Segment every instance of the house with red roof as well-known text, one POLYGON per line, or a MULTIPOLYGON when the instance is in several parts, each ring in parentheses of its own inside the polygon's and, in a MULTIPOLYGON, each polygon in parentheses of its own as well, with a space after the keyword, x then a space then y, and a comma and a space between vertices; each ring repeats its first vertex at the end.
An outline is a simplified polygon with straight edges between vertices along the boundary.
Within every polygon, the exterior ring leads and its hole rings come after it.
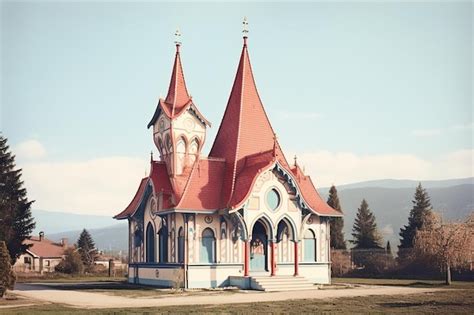
POLYGON ((44 232, 40 232, 38 237, 33 236, 29 239, 27 239, 22 243, 32 245, 18 258, 13 267, 16 272, 36 272, 40 273, 47 272, 51 272, 55 271, 55 266, 59 264, 64 258, 64 252, 68 247, 67 239, 63 239, 58 243, 45 238, 44 236, 44 232))
POLYGON ((247 37, 245 33, 239 64, 224 114, 209 154, 204 156, 201 151, 211 124, 200 110, 187 89, 181 59, 181 43, 177 41, 175 58, 168 92, 165 99, 160 98, 148 127, 152 129, 153 140, 160 154, 159 160, 151 158, 149 175, 141 180, 137 192, 128 206, 114 217, 119 220, 129 220, 129 282, 160 286, 175 286, 178 281, 185 288, 204 288, 234 285, 246 288, 265 289, 266 283, 275 279, 291 288, 302 284, 330 283, 330 245, 329 218, 343 216, 340 212, 328 206, 318 193, 312 180, 296 162, 290 164, 284 154, 266 113, 256 85, 249 56, 247 37))

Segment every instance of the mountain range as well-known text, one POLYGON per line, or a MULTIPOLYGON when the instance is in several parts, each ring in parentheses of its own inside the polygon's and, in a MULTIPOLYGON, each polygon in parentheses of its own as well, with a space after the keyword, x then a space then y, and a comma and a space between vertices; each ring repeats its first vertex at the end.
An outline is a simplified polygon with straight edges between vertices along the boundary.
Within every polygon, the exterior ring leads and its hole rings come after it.
MULTIPOLYGON (((347 240, 351 239, 351 231, 356 213, 361 201, 365 198, 375 215, 378 227, 384 238, 384 243, 389 240, 393 249, 399 242, 398 232, 403 225, 407 224, 409 212, 412 207, 412 201, 415 189, 419 182, 427 189, 434 211, 441 213, 444 220, 461 220, 474 211, 474 177, 469 178, 432 181, 398 180, 388 179, 362 182, 345 185, 337 186, 339 196, 345 220, 344 232, 347 240)), ((54 240, 59 240, 64 237, 68 238, 71 243, 75 242, 83 228, 88 229, 96 243, 97 247, 102 250, 121 250, 126 251, 128 247, 127 222, 118 222, 110 216, 86 215, 40 210, 32 210, 37 224, 34 234, 44 230, 47 238, 54 240)), ((318 189, 323 199, 327 200, 329 187, 318 189)))

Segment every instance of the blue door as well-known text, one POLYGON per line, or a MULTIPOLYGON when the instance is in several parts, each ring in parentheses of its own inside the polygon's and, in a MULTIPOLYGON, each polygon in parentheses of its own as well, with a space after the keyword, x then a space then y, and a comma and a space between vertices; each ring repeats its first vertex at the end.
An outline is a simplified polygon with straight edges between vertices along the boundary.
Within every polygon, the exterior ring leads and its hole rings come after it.
POLYGON ((266 247, 267 247, 265 235, 254 235, 251 243, 250 254, 250 269, 253 271, 266 271, 266 247))

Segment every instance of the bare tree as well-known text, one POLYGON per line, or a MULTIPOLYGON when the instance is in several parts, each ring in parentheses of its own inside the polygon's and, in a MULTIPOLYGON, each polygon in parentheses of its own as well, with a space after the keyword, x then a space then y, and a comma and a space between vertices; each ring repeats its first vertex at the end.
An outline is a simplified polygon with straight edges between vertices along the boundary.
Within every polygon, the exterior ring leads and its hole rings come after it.
POLYGON ((462 268, 468 265, 472 260, 472 255, 474 251, 474 214, 471 214, 465 222, 443 222, 437 214, 430 214, 426 219, 428 221, 424 228, 417 231, 415 239, 414 254, 428 255, 431 259, 440 269, 445 271, 447 285, 451 284, 451 268, 462 268))

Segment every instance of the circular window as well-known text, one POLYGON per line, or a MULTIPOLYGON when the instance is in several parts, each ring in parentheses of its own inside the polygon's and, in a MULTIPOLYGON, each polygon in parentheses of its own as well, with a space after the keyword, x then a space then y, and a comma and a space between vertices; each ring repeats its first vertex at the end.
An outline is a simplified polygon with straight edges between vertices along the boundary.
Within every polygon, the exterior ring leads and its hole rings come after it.
POLYGON ((280 203, 280 196, 277 190, 275 189, 271 189, 267 194, 267 203, 271 210, 275 210, 279 207, 280 203))

